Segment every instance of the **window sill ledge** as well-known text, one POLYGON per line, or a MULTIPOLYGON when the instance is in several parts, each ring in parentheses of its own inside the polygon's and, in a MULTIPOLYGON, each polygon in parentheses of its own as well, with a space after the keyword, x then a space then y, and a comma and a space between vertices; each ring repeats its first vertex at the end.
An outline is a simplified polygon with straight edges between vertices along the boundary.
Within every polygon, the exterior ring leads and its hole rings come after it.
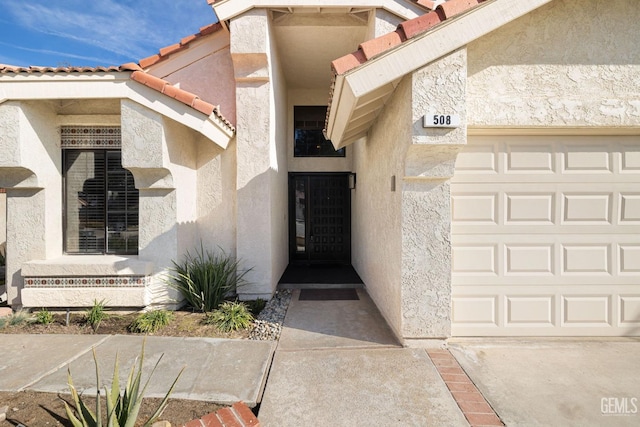
POLYGON ((47 260, 36 260, 27 262, 22 264, 22 277, 64 277, 87 276, 148 276, 153 274, 154 266, 153 262, 141 260, 136 256, 100 255, 65 255, 58 258, 47 260))

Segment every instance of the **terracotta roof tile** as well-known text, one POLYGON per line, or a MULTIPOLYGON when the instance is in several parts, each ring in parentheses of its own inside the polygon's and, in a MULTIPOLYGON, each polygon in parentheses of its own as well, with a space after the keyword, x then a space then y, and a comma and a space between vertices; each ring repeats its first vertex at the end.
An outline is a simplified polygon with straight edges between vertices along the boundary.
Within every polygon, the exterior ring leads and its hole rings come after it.
POLYGON ((421 33, 426 31, 425 28, 427 29, 431 28, 446 19, 440 10, 437 10, 404 22, 398 25, 404 32, 407 39, 409 39, 421 33))
POLYGON ((153 89, 182 103, 188 105, 198 111, 208 116, 215 113, 217 117, 223 120, 225 124, 231 128, 234 127, 220 113, 218 107, 200 99, 197 95, 174 86, 167 81, 147 73, 142 70, 138 70, 131 73, 131 79, 153 89))
POLYGON ((441 4, 437 1, 433 2, 422 1, 427 8, 426 3, 431 3, 431 6, 436 6, 435 9, 425 14, 413 19, 405 21, 399 25, 397 29, 392 33, 381 36, 361 44, 357 51, 337 59, 332 62, 332 69, 336 75, 343 74, 357 67, 376 56, 381 54, 407 41, 414 37, 431 29, 445 20, 469 10, 486 0, 449 0, 441 4))
POLYGON ((404 32, 401 27, 395 31, 382 36, 367 41, 359 45, 359 48, 367 59, 369 59, 391 48, 400 44, 406 40, 404 32))
POLYGON ((142 68, 146 68, 155 64, 165 59, 175 53, 187 49, 191 43, 203 37, 216 32, 223 28, 220 23, 214 23, 200 28, 198 33, 197 33, 184 37, 180 42, 160 49, 159 53, 140 60, 140 65, 142 68))
POLYGON ((37 74, 52 73, 56 74, 112 72, 131 72, 130 77, 133 80, 187 105, 196 110, 208 116, 215 114, 226 126, 235 131, 234 127, 220 112, 218 107, 200 99, 197 95, 174 86, 167 81, 147 73, 138 64, 132 63, 127 63, 120 66, 100 67, 39 67, 35 66, 23 67, 0 64, 0 74, 37 74))
POLYGON ((40 73, 83 73, 106 72, 114 72, 121 71, 119 66, 99 67, 54 67, 32 66, 27 67, 13 66, 4 64, 0 64, 0 74, 15 73, 27 73, 31 74, 40 73))

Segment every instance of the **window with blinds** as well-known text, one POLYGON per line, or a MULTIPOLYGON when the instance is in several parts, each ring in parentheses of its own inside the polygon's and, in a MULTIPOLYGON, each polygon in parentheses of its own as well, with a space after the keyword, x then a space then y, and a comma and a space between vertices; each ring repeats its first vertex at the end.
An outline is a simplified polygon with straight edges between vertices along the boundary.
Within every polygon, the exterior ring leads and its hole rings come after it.
POLYGON ((83 253, 134 254, 138 253, 138 191, 135 187, 132 174, 121 166, 121 150, 91 149, 63 149, 64 209, 64 249, 66 253, 77 254, 83 253))
POLYGON ((331 141, 325 139, 323 132, 327 110, 327 106, 294 106, 294 157, 345 157, 345 147, 336 151, 331 141))

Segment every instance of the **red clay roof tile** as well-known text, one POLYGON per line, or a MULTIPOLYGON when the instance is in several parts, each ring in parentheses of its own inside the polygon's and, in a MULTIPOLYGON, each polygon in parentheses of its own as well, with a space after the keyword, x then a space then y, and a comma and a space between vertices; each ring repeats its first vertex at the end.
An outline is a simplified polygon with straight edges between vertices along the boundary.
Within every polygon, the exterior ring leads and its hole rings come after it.
POLYGON ((372 58, 393 48, 418 35, 431 29, 443 21, 461 13, 469 10, 486 0, 449 0, 436 7, 435 11, 432 11, 413 19, 405 21, 399 25, 397 29, 392 33, 381 36, 361 44, 358 50, 352 53, 337 59, 332 62, 332 69, 336 75, 341 75, 359 66, 372 58))
POLYGON ((182 103, 187 105, 208 116, 215 113, 217 117, 223 120, 226 125, 232 128, 234 127, 219 113, 219 109, 214 105, 202 100, 196 95, 190 92, 183 90, 172 85, 167 81, 147 73, 142 70, 132 72, 130 78, 135 81, 153 89, 182 103))
POLYGON ((485 0, 449 0, 437 6, 437 9, 442 10, 446 18, 452 17, 473 7, 485 0))
POLYGON ((437 10, 420 16, 416 18, 402 22, 399 26, 404 32, 407 39, 409 39, 429 29, 438 24, 445 19, 444 15, 441 11, 437 10))
POLYGON ((130 77, 133 80, 187 105, 196 110, 208 116, 214 114, 227 126, 235 132, 234 127, 220 112, 218 107, 200 99, 197 95, 174 86, 167 81, 147 73, 137 64, 133 63, 127 63, 120 66, 100 67, 39 67, 35 66, 23 67, 0 64, 0 74, 18 74, 22 73, 33 74, 38 73, 42 74, 46 73, 71 74, 69 73, 127 72, 131 72, 130 77))
POLYGON ((165 59, 175 53, 188 48, 189 44, 203 37, 216 32, 223 28, 220 23, 214 23, 200 28, 199 32, 182 38, 180 42, 160 49, 159 53, 140 60, 140 65, 143 69, 149 67, 165 59))
POLYGON ((399 28, 395 31, 384 35, 380 37, 369 40, 359 45, 359 48, 367 59, 369 59, 389 49, 402 43, 406 38, 403 29, 399 28))

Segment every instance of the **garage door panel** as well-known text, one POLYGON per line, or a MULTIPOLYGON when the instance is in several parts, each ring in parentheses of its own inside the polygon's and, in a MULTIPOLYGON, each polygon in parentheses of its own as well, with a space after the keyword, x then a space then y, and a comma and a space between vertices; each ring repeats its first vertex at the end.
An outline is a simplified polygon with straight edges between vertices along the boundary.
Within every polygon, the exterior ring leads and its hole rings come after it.
POLYGON ((555 295, 540 295, 530 296, 524 295, 520 296, 512 295, 506 295, 505 298, 506 303, 505 326, 534 327, 538 327, 547 328, 552 327, 556 324, 555 305, 555 295))
POLYGON ((506 160, 505 165, 505 173, 525 173, 542 174, 555 173, 556 169, 555 162, 556 156, 554 152, 552 144, 536 145, 525 144, 517 145, 507 146, 506 160))
POLYGON ((563 163, 563 169, 559 172, 568 174, 579 173, 600 174, 613 173, 613 159, 616 155, 615 151, 610 153, 610 147, 606 145, 596 144, 580 145, 563 145, 562 147, 564 152, 562 153, 563 163))
POLYGON ((611 309, 611 295, 570 295, 563 297, 562 314, 562 326, 577 327, 602 326, 612 326, 611 309))
POLYGON ((458 222, 472 224, 497 224, 498 194, 489 192, 478 192, 476 193, 459 193, 452 197, 452 220, 458 222))
POLYGON ((576 283, 595 284, 628 284, 637 285, 640 281, 640 244, 636 234, 609 235, 605 234, 594 235, 584 234, 546 234, 542 235, 510 234, 490 235, 452 235, 452 284, 464 284, 475 281, 479 284, 494 283, 498 285, 504 285, 520 276, 519 283, 524 283, 528 280, 548 284, 576 283))
POLYGON ((454 335, 536 335, 541 336, 640 335, 640 137, 510 137, 473 137, 460 157, 463 167, 452 179, 452 294, 453 318, 452 331, 454 335))
MULTIPOLYGON (((578 293, 571 287, 560 286, 521 286, 509 289, 500 287, 486 288, 486 294, 464 295, 454 294, 452 298, 453 314, 452 333, 457 336, 478 336, 487 335, 500 336, 519 335, 540 336, 606 336, 635 335, 640 325, 640 293, 630 293, 628 288, 617 286, 611 288, 610 293, 604 294, 602 290, 595 286, 578 293)), ((460 290, 470 293, 477 289, 463 286, 460 290)))
POLYGON ((497 318, 498 316, 498 306, 497 302, 498 296, 468 296, 456 298, 452 301, 452 315, 454 322, 476 326, 480 326, 492 328, 498 326, 497 318))
POLYGON ((619 297, 620 315, 620 324, 629 326, 634 327, 640 327, 640 295, 622 295, 619 297))
POLYGON ((636 225, 640 224, 640 193, 625 192, 621 192, 618 197, 620 217, 619 222, 623 224, 636 225))

